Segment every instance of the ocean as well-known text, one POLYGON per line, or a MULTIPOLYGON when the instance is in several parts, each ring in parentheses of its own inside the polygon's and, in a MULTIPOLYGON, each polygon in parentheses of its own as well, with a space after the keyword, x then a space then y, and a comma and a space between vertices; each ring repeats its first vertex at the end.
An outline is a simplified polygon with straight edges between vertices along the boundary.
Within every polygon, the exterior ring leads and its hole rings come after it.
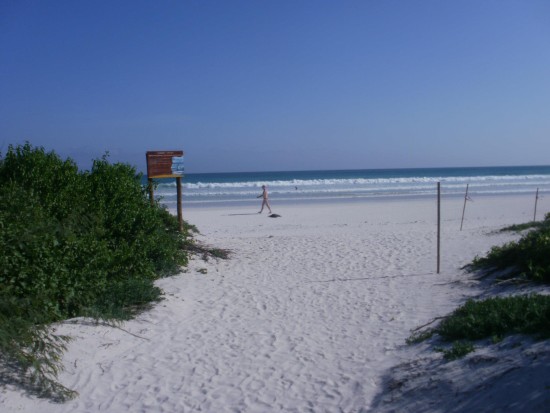
MULTIPOLYGON (((184 207, 259 203, 256 197, 261 194, 261 185, 267 185, 272 206, 283 203, 320 202, 335 200, 347 200, 383 199, 402 197, 426 197, 436 195, 437 182, 441 182, 442 196, 464 196, 467 184, 470 198, 492 195, 522 195, 534 197, 538 188, 540 196, 550 193, 550 166, 514 166, 512 167, 484 167, 348 170, 300 171, 187 174, 182 179, 182 198, 184 207)), ((176 179, 158 179, 154 196, 170 209, 176 207, 176 179)), ((143 185, 147 184, 147 177, 143 177, 143 185)))

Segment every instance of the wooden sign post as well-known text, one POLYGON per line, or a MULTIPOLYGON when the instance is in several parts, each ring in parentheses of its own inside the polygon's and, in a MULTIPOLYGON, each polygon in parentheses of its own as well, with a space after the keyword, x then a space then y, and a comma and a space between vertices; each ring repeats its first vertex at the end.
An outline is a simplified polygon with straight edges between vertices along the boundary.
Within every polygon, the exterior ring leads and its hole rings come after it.
POLYGON ((154 205, 154 199, 153 178, 176 178, 177 186, 177 210, 179 226, 179 230, 183 231, 182 197, 181 180, 184 171, 183 154, 184 156, 184 151, 149 151, 146 153, 147 167, 147 173, 149 185, 149 192, 151 204, 154 205))

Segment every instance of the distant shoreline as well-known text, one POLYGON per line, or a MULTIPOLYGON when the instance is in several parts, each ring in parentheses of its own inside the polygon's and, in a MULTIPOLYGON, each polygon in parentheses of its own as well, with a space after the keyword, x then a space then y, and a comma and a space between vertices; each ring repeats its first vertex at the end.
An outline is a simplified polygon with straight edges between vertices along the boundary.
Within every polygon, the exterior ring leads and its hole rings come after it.
MULTIPOLYGON (((319 205, 333 205, 335 206, 349 204, 395 203, 422 201, 432 198, 435 205, 437 195, 435 188, 433 194, 417 195, 406 194, 380 195, 349 197, 303 198, 285 199, 281 199, 271 196, 270 200, 273 210, 278 206, 319 205)), ((192 201, 186 200, 184 195, 183 202, 183 208, 191 208, 195 209, 210 208, 237 207, 249 207, 253 209, 261 207, 256 199, 246 200, 226 200, 204 201, 192 201)), ((534 209, 535 193, 528 192, 524 193, 479 194, 469 195, 473 202, 485 200, 512 198, 516 199, 525 198, 527 207, 532 204, 534 209)), ((442 187, 441 201, 463 199, 465 194, 446 194, 442 187)), ((550 191, 540 191, 538 196, 550 194, 550 191)), ((166 205, 169 210, 175 211, 175 207, 171 205, 166 205)), ((539 198, 539 205, 544 204, 539 198)))
MULTIPOLYGON (((374 202, 395 199, 428 199, 436 194, 437 182, 441 183, 442 194, 443 198, 456 197, 462 198, 468 185, 470 198, 478 198, 495 195, 499 196, 506 195, 534 196, 538 187, 541 195, 550 194, 550 167, 505 167, 487 168, 442 168, 420 169, 382 170, 312 171, 240 173, 198 174, 184 176, 182 183, 184 207, 191 208, 195 207, 245 205, 257 198, 263 184, 268 187, 270 198, 274 204, 297 205, 305 205, 350 202, 374 202)), ((155 197, 169 208, 176 208, 176 186, 175 179, 156 180, 155 197)), ((142 185, 146 185, 148 180, 142 180, 142 185)))

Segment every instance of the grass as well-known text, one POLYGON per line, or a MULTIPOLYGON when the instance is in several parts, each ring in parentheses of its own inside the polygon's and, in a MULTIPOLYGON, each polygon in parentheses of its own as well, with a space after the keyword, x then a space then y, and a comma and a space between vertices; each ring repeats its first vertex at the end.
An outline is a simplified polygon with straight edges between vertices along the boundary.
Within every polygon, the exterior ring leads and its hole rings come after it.
POLYGON ((447 318, 443 320, 437 328, 437 332, 445 341, 464 340, 478 340, 497 336, 501 337, 513 334, 529 334, 539 338, 550 338, 550 296, 535 294, 505 297, 495 297, 479 301, 469 300, 461 307, 456 310, 447 318))
POLYGON ((474 345, 470 342, 466 341, 456 341, 452 343, 451 348, 436 347, 436 351, 443 353, 445 359, 449 361, 455 360, 461 358, 474 351, 475 349, 474 345))
POLYGON ((544 227, 548 225, 548 221, 532 221, 526 223, 520 224, 516 224, 502 228, 499 232, 520 232, 531 229, 538 229, 544 227))
MULTIPOLYGON (((527 334, 539 339, 550 339, 550 296, 538 294, 505 296, 480 300, 470 300, 442 320, 436 327, 414 332, 407 340, 408 345, 424 341, 436 335, 445 343, 451 346, 435 348, 444 354, 445 359, 452 360, 462 357, 475 349, 473 342, 488 339, 495 343, 510 335, 517 334, 527 334)), ((538 283, 550 283, 550 214, 546 214, 545 221, 505 227, 502 231, 530 231, 523 235, 520 240, 492 248, 486 257, 476 257, 472 263, 465 267, 470 271, 479 271, 487 273, 502 271, 526 281, 538 283)))
POLYGON ((489 274, 500 271, 509 270, 513 270, 516 277, 529 281, 544 283, 550 283, 550 214, 547 214, 544 220, 532 230, 522 236, 520 240, 502 245, 493 247, 486 257, 476 257, 473 262, 465 267, 468 271, 481 271, 489 274))
POLYGON ((537 294, 505 297, 496 297, 483 300, 469 300, 448 316, 436 327, 413 334, 407 341, 408 345, 424 341, 436 335, 445 343, 452 343, 451 348, 438 347, 436 350, 443 352, 446 359, 451 360, 461 357, 475 350, 472 342, 489 338, 494 343, 500 341, 503 337, 514 334, 527 334, 539 339, 550 339, 550 296, 537 294))

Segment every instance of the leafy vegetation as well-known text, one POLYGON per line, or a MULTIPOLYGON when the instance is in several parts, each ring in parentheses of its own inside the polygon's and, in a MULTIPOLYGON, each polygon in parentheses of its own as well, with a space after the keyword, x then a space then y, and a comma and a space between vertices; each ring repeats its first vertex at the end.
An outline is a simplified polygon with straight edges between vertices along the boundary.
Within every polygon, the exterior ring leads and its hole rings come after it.
POLYGON ((507 269, 514 269, 518 273, 519 277, 529 280, 544 283, 550 283, 550 214, 547 214, 544 220, 538 228, 531 231, 526 234, 517 242, 511 242, 501 246, 493 247, 487 256, 482 258, 477 257, 470 265, 465 267, 469 270, 484 270, 490 273, 507 269))
POLYGON ((443 348, 439 347, 435 350, 443 353, 445 359, 449 361, 455 360, 461 358, 470 353, 474 351, 475 349, 474 345, 470 342, 466 341, 455 341, 450 348, 443 348))
POLYGON ((443 341, 454 343, 450 349, 437 348, 444 353, 446 359, 452 360, 463 356, 474 350, 472 341, 484 339, 490 339, 494 342, 498 342, 505 336, 513 334, 528 334, 540 339, 550 338, 550 296, 534 294, 525 296, 496 297, 478 301, 469 300, 461 307, 456 310, 442 321, 437 327, 414 334, 407 340, 409 344, 420 342, 425 340, 437 333, 443 341))
POLYGON ((60 367, 59 361, 68 339, 55 334, 48 326, 52 322, 78 316, 90 316, 106 319, 126 319, 162 296, 161 292, 153 283, 156 278, 176 272, 179 267, 187 263, 187 233, 179 233, 177 220, 157 203, 151 204, 134 168, 125 164, 110 164, 106 156, 94 162, 90 171, 80 172, 73 161, 61 159, 54 153, 27 144, 15 147, 10 146, 5 156, 0 156, 0 360, 6 365, 17 366, 21 374, 40 384, 39 388, 59 397, 70 397, 73 393, 54 382, 60 367))
POLYGON ((545 220, 543 221, 533 221, 521 224, 515 224, 501 229, 500 232, 510 232, 508 231, 517 232, 521 232, 530 229, 535 229, 543 227, 550 225, 550 220, 545 220))
MULTIPOLYGON (((417 343, 428 339, 437 334, 443 341, 453 343, 450 348, 438 348, 449 361, 465 355, 474 350, 473 340, 490 339, 494 342, 500 341, 503 337, 513 334, 529 334, 541 339, 550 339, 550 296, 535 294, 505 297, 495 297, 479 301, 469 300, 442 321, 437 327, 416 332, 407 340, 408 344, 417 343)), ((488 255, 482 258, 477 257, 470 265, 466 266, 469 271, 482 270, 490 273, 498 271, 511 270, 525 280, 543 283, 550 283, 550 214, 546 214, 545 221, 508 227, 502 230, 515 231, 530 229, 519 241, 492 248, 488 255)))
POLYGON ((441 322, 436 331, 444 340, 449 341, 466 339, 471 340, 477 340, 486 338, 499 337, 517 333, 534 335, 538 338, 550 338, 550 296, 536 294, 505 297, 495 297, 479 301, 469 300, 462 306, 441 322))

